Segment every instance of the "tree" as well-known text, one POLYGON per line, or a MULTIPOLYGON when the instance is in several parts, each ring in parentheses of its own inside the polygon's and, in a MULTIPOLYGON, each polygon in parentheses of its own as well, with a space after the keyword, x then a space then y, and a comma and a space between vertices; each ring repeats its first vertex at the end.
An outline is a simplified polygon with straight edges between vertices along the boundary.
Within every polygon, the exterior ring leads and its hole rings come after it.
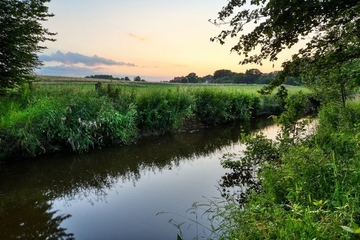
POLYGON ((245 84, 244 79, 245 74, 243 73, 236 73, 235 75, 234 73, 233 79, 234 83, 239 84, 243 84, 244 82, 245 84))
POLYGON ((243 79, 244 83, 250 84, 254 84, 258 83, 260 78, 261 78, 262 74, 263 73, 259 70, 255 68, 251 69, 246 70, 245 75, 243 79))
POLYGON ((48 8, 44 5, 51 0, 2 0, 0 3, 0 30, 1 28, 0 38, 0 93, 4 93, 6 89, 13 88, 25 81, 29 81, 33 79, 32 73, 35 68, 41 65, 41 63, 38 58, 37 54, 47 47, 39 46, 39 43, 49 40, 50 41, 56 41, 51 37, 56 35, 45 28, 40 23, 55 15, 48 13, 48 8))
POLYGON ((213 78, 215 79, 222 78, 228 76, 232 76, 234 73, 230 70, 224 69, 220 69, 222 70, 216 70, 214 73, 213 78))
POLYGON ((186 76, 188 82, 191 83, 196 83, 198 82, 198 78, 199 78, 196 73, 192 72, 190 73, 186 76))
MULTIPOLYGON (((222 45, 228 36, 234 37, 240 32, 244 30, 244 26, 249 23, 257 25, 250 33, 241 35, 237 44, 231 49, 246 56, 240 63, 261 63, 263 59, 277 60, 277 55, 285 48, 291 47, 301 39, 307 36, 310 40, 305 48, 300 50, 299 54, 306 56, 310 56, 314 54, 314 50, 318 54, 325 50, 332 50, 334 43, 339 43, 349 37, 358 42, 358 28, 360 24, 359 16, 360 4, 358 0, 338 0, 316 1, 293 1, 271 0, 267 1, 263 0, 249 1, 244 0, 242 1, 229 1, 228 5, 219 12, 218 19, 213 22, 216 24, 228 23, 233 30, 224 30, 216 37, 211 38, 212 41, 218 40, 222 45), (246 5, 253 6, 249 9, 245 9, 236 14, 229 22, 225 21, 234 13, 235 8, 240 7, 245 7, 246 5), (249 55, 256 47, 261 47, 260 54, 249 55)), ((353 52, 354 57, 359 57, 359 48, 354 54, 353 52)), ((352 47, 358 48, 352 44, 352 47)))
POLYGON ((320 100, 324 100, 327 102, 341 102, 342 105, 345 106, 346 100, 353 94, 358 90, 360 81, 360 60, 354 60, 340 63, 336 63, 332 56, 328 56, 328 58, 321 59, 316 64, 314 63, 302 74, 305 82, 314 92, 316 96, 319 96, 320 100), (323 61, 327 64, 327 67, 321 68, 323 61))
POLYGON ((262 73, 259 69, 253 68, 251 69, 246 70, 245 74, 250 75, 256 75, 261 76, 262 74, 262 73))
POLYGON ((231 49, 244 57, 239 64, 255 63, 260 65, 263 60, 277 61, 279 53, 302 40, 306 40, 306 45, 295 54, 291 60, 283 63, 283 70, 264 92, 271 90, 285 81, 286 76, 308 75, 310 69, 312 74, 316 73, 315 69, 319 70, 325 68, 329 70, 335 67, 342 70, 336 74, 343 75, 342 69, 348 71, 347 67, 342 66, 360 58, 360 1, 356 0, 298 1, 268 0, 259 0, 243 1, 232 0, 218 13, 218 19, 212 22, 218 25, 225 24, 230 26, 230 30, 224 30, 217 36, 210 39, 214 41, 219 41, 222 45, 228 37, 235 37, 244 30, 244 26, 248 24, 254 24, 254 28, 248 33, 244 33, 239 36, 239 41, 231 49), (236 8, 243 8, 237 13, 236 8), (258 53, 255 49, 259 49, 258 53))

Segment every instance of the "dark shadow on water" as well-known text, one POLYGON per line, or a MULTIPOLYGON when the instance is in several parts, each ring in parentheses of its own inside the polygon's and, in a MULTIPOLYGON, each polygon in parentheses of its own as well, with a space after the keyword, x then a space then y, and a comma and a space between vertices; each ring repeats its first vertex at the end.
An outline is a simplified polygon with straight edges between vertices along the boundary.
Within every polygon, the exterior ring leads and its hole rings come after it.
POLYGON ((71 215, 59 215, 56 211, 52 210, 52 205, 49 200, 51 200, 42 193, 26 192, 24 191, 19 194, 2 195, 0 199, 0 239, 74 239, 72 233, 67 233, 65 228, 60 227, 60 224, 66 219, 71 217, 71 215))
MULTIPOLYGON (((181 161, 191 161, 201 156, 208 156, 226 147, 239 142, 240 132, 247 132, 257 128, 271 125, 272 121, 262 121, 245 128, 238 123, 231 123, 211 128, 185 133, 178 133, 159 136, 154 136, 143 138, 135 145, 119 147, 111 147, 93 151, 82 155, 73 155, 67 154, 55 156, 49 156, 36 160, 24 162, 19 162, 3 165, 0 171, 0 239, 42 239, 36 237, 43 236, 45 240, 49 238, 60 239, 71 239, 73 235, 60 227, 60 223, 71 216, 69 215, 58 215, 56 210, 53 210, 51 202, 55 199, 71 199, 75 197, 79 200, 85 199, 89 201, 100 201, 107 200, 103 190, 111 187, 119 182, 131 182, 135 185, 145 171, 159 172, 178 167, 181 161)), ((222 187, 238 184, 239 174, 248 174, 242 169, 238 169, 232 173, 222 177, 222 187)))
MULTIPOLYGON (((257 176, 258 166, 251 164, 243 164, 245 165, 226 167, 230 171, 220 178, 219 182, 219 186, 221 191, 221 195, 226 199, 234 200, 241 204, 245 204, 249 195, 253 192, 259 192, 260 188, 260 183, 257 176)), ((238 160, 240 157, 235 155, 229 156, 227 154, 226 158, 234 160, 238 160)))

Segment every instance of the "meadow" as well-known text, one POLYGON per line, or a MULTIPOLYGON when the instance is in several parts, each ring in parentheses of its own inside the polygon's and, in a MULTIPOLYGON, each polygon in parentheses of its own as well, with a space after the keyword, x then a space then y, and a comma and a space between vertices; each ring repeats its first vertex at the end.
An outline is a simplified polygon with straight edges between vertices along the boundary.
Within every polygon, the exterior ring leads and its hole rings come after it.
MULTIPOLYGON (((179 83, 159 82, 139 82, 119 80, 112 80, 89 78, 66 77, 62 76, 37 76, 37 80, 34 84, 39 87, 43 89, 47 89, 50 91, 57 88, 76 88, 80 91, 91 91, 95 88, 94 86, 97 82, 101 82, 103 84, 109 84, 113 87, 133 88, 141 90, 150 89, 172 89, 180 87, 203 88, 203 87, 210 88, 232 89, 241 90, 245 92, 252 93, 257 93, 257 91, 261 89, 266 85, 256 84, 253 85, 249 84, 201 84, 187 83, 183 84, 179 83)), ((308 92, 310 91, 307 88, 302 86, 296 86, 288 85, 287 88, 290 93, 295 93, 299 91, 308 92)))

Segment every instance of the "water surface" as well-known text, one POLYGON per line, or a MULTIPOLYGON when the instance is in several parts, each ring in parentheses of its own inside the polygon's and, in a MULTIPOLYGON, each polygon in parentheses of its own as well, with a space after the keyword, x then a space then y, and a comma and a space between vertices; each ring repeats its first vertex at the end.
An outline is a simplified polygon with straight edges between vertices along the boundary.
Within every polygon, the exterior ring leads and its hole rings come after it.
MULTIPOLYGON (((240 133, 243 129, 237 122, 220 126, 190 132, 148 137, 140 140, 136 145, 100 149, 81 155, 66 154, 45 157, 32 161, 2 165, 0 172, 0 239, 87 239, 175 239, 178 229, 168 221, 174 217, 179 222, 187 222, 181 227, 184 240, 209 236, 210 232, 197 229, 188 218, 197 219, 204 224, 208 224, 206 220, 201 218, 201 210, 195 215, 187 211, 194 202, 206 202, 206 198, 222 197, 219 188, 219 180, 229 171, 221 167, 220 160, 224 153, 236 153, 245 148, 239 143, 240 133), (170 213, 157 215, 157 213, 166 211, 170 213), (172 213, 183 215, 183 219, 172 213)), ((267 126, 270 122, 260 122, 256 128, 267 126)))

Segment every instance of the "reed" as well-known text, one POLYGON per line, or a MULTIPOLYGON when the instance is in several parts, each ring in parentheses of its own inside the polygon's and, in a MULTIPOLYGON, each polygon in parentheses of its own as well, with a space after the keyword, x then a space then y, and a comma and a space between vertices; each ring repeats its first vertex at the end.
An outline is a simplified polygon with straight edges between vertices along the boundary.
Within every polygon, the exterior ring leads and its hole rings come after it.
POLYGON ((87 151, 92 148, 113 144, 124 144, 133 141, 137 135, 137 130, 135 122, 136 118, 136 112, 134 107, 129 107, 123 111, 119 111, 115 109, 111 100, 106 97, 100 97, 95 93, 86 93, 77 95, 67 94, 53 97, 34 95, 29 98, 28 105, 22 108, 20 104, 10 104, 7 110, 7 114, 2 117, 0 123, 0 146, 1 158, 15 158, 34 157, 41 154, 64 150, 70 150, 76 152, 82 152, 87 151))
POLYGON ((149 91, 138 96, 136 102, 138 113, 138 127, 143 131, 147 131, 159 133, 169 132, 178 129, 183 125, 185 120, 193 116, 193 110, 195 106, 193 96, 188 92, 186 88, 178 88, 174 91, 169 89, 164 91, 155 90, 149 91))
POLYGON ((208 124, 219 124, 219 123, 237 120, 245 121, 249 121, 251 116, 259 110, 260 96, 256 94, 240 92, 239 91, 218 89, 203 88, 201 89, 197 89, 193 91, 195 99, 196 107, 194 111, 197 116, 204 122, 208 124))
POLYGON ((252 91, 248 92, 227 86, 219 87, 203 87, 198 85, 189 87, 183 87, 179 85, 164 84, 159 87, 145 85, 141 84, 142 88, 130 87, 126 85, 108 83, 95 90, 94 85, 74 84, 35 84, 30 88, 25 88, 16 95, 1 99, 0 109, 2 113, 0 117, 0 160, 33 157, 58 151, 71 151, 81 153, 91 149, 109 145, 120 145, 132 143, 143 134, 161 134, 167 132, 177 131, 195 119, 208 125, 213 125, 225 122, 239 120, 247 124, 251 117, 256 117, 259 112, 267 111, 272 113, 279 107, 273 96, 264 97, 252 91))

